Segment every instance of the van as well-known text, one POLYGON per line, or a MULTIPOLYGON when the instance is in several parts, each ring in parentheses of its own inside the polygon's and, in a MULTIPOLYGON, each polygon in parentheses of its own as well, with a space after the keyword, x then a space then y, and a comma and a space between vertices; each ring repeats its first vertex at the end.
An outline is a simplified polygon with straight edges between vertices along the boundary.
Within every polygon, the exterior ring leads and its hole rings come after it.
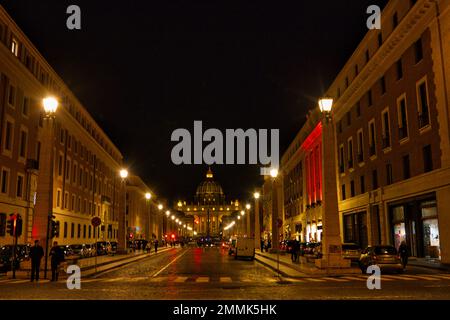
POLYGON ((253 238, 238 238, 236 239, 235 252, 235 260, 239 257, 247 257, 253 260, 255 256, 255 239, 253 238))

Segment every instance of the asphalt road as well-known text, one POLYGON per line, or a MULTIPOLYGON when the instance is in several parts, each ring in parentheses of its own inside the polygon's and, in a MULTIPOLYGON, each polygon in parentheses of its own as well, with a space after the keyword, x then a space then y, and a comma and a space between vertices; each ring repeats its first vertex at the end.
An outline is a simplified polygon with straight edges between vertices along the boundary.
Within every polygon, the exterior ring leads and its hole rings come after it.
POLYGON ((385 300, 402 299, 450 299, 450 274, 423 268, 408 267, 405 274, 381 274, 381 290, 369 290, 366 284, 368 275, 355 275, 344 277, 316 277, 288 280, 278 284, 278 279, 273 271, 255 261, 237 260, 229 256, 226 251, 219 248, 174 248, 167 251, 97 275, 86 279, 82 277, 80 290, 68 290, 65 279, 53 284, 44 280, 39 283, 31 283, 27 280, 0 279, 0 299, 111 299, 152 300, 156 299, 217 300, 237 299, 256 300, 269 300, 348 299, 381 299, 385 300))

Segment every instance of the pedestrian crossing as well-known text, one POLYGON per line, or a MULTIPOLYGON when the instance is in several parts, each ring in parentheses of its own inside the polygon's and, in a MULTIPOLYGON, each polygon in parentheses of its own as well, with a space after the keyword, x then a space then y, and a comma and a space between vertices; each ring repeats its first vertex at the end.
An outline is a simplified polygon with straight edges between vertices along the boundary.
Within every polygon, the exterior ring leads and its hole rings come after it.
MULTIPOLYGON (((81 280, 81 284, 96 283, 112 284, 119 283, 163 283, 186 284, 193 283, 197 284, 218 283, 226 284, 237 283, 274 283, 280 280, 276 277, 241 277, 219 276, 193 275, 188 276, 184 275, 180 276, 171 275, 167 276, 159 276, 153 277, 149 276, 131 277, 103 278, 89 278, 81 280)), ((330 283, 338 284, 342 283, 361 282, 366 282, 369 275, 345 275, 341 276, 325 276, 294 278, 284 278, 293 283, 317 284, 330 283)), ((390 282, 403 281, 407 282, 420 281, 450 281, 450 274, 401 274, 397 275, 391 274, 386 275, 381 275, 381 282, 390 282)), ((49 279, 43 279, 38 282, 31 283, 29 279, 20 279, 0 278, 0 286, 5 285, 35 284, 37 285, 51 283, 49 279)), ((59 283, 66 283, 65 279, 57 281, 59 283)))

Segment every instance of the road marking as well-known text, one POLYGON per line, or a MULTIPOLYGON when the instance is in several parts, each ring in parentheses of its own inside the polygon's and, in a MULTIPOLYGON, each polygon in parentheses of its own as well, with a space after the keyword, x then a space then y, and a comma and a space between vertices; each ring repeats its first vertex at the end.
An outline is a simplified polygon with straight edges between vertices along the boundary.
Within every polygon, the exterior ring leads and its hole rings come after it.
POLYGON ((188 278, 189 277, 180 276, 178 277, 173 281, 178 283, 182 282, 185 282, 188 278))
POLYGON ((231 282, 232 282, 232 281, 231 277, 220 277, 220 280, 218 281, 223 282, 229 282, 227 283, 231 282))
POLYGON ((347 277, 342 277, 342 279, 346 279, 354 281, 365 281, 363 282, 367 281, 367 278, 352 276, 345 276, 347 277))
POLYGON ((305 278, 305 280, 313 282, 324 282, 327 280, 324 280, 316 278, 305 278))
MULTIPOLYGON (((29 282, 32 282, 29 280, 20 280, 10 279, 13 281, 10 283, 17 284, 29 282)), ((38 284, 43 282, 40 282, 42 281, 38 282, 38 284)))
POLYGON ((198 277, 196 280, 196 282, 202 283, 209 282, 210 278, 208 277, 198 277))
POLYGON ((433 276, 441 279, 450 280, 450 275, 438 274, 440 275, 433 275, 433 276))
POLYGON ((162 272, 166 269, 177 260, 187 253, 189 251, 185 251, 180 255, 178 256, 174 259, 161 269, 152 276, 155 277, 156 277, 162 272))
POLYGON ((337 282, 348 282, 348 280, 340 278, 329 277, 325 277, 322 279, 324 279, 337 282))
POLYGON ((135 277, 133 278, 128 278, 127 281, 132 282, 144 281, 148 279, 148 277, 135 277))
POLYGON ((403 276, 397 275, 399 276, 391 275, 382 275, 381 278, 382 280, 386 278, 392 279, 395 280, 402 280, 411 281, 415 281, 416 279, 411 278, 407 276, 403 276))
POLYGON ((101 279, 87 279, 85 280, 81 280, 81 283, 85 283, 96 282, 103 280, 101 279))
POLYGON ((432 276, 418 275, 407 275, 410 277, 416 279, 432 281, 439 281, 440 279, 433 278, 432 276))
POLYGON ((103 280, 105 281, 103 282, 114 282, 123 281, 127 278, 121 277, 118 278, 108 279, 103 280))

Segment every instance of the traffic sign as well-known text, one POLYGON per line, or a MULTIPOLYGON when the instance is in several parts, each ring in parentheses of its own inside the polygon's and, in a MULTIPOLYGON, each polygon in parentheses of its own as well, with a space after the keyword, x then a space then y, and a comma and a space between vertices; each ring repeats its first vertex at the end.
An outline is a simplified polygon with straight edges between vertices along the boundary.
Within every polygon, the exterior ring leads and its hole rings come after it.
POLYGON ((95 227, 99 226, 101 224, 101 220, 100 217, 93 217, 91 220, 91 224, 95 227))

